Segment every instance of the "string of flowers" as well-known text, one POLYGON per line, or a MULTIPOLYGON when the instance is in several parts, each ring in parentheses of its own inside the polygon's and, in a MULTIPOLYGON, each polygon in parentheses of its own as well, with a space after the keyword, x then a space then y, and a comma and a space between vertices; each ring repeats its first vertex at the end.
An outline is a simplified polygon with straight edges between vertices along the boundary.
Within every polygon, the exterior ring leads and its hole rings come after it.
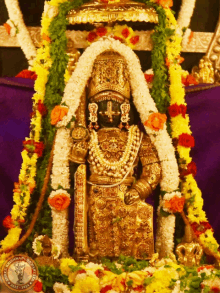
POLYGON ((187 46, 187 45, 190 41, 191 36, 192 38, 193 33, 189 27, 194 10, 196 2, 196 0, 182 0, 182 4, 180 9, 177 21, 178 25, 182 32, 183 36, 182 42, 182 46, 187 46))
MULTIPOLYGON (((31 121, 31 130, 29 138, 26 138, 22 155, 23 161, 19 177, 19 182, 15 184, 14 194, 13 198, 15 203, 11 212, 11 216, 6 217, 4 222, 5 227, 9 229, 8 234, 1 242, 2 248, 10 247, 18 241, 22 230, 19 225, 25 221, 26 212, 28 212, 28 217, 26 217, 26 228, 31 218, 30 214, 36 205, 36 201, 39 196, 45 175, 46 168, 49 157, 52 141, 54 136, 55 130, 51 131, 51 125, 46 123, 47 116, 45 122, 42 126, 42 119, 57 102, 57 93, 64 88, 64 82, 63 77, 67 63, 67 56, 65 53, 65 49, 67 41, 64 32, 61 40, 58 35, 61 28, 65 33, 66 25, 66 13, 74 6, 83 4, 79 1, 73 4, 62 0, 53 0, 45 3, 44 12, 42 18, 42 29, 41 34, 43 39, 41 46, 38 50, 36 58, 34 62, 34 67, 37 77, 34 88, 36 92, 33 97, 33 109, 31 121), (53 42, 54 39, 59 39, 61 54, 55 49, 56 45, 53 42), (31 205, 27 211, 30 202, 30 198, 34 190, 33 198, 31 201, 31 205), (56 99, 51 99, 51 90, 55 95, 56 99), (46 142, 46 149, 44 150, 44 144, 41 140, 44 138, 46 142), (60 71, 57 72, 57 61, 59 64, 60 71), (38 158, 42 156, 44 151, 44 156, 39 162, 38 158), (39 184, 35 187, 37 178, 39 184), (58 75, 58 84, 55 79, 58 75)), ((41 213, 43 215, 38 222, 37 228, 42 230, 42 226, 38 223, 51 216, 44 207, 41 213)), ((26 243, 26 250, 30 247, 33 239, 33 233, 29 238, 30 243, 26 243)), ((0 259, 2 260, 7 256, 3 254, 0 259)), ((48 220, 46 220, 48 228, 49 226, 48 220)), ((48 230, 46 234, 50 234, 48 230)))
MULTIPOLYGON (((189 221, 196 235, 204 245, 212 251, 220 256, 218 249, 219 246, 213 235, 213 230, 206 217, 206 215, 203 209, 203 203, 202 194, 194 178, 196 174, 196 166, 190 155, 191 148, 194 147, 195 142, 189 125, 189 117, 186 113, 187 107, 184 96, 185 94, 181 81, 181 74, 182 70, 180 64, 182 60, 180 56, 181 46, 181 36, 176 33, 167 40, 167 51, 166 53, 167 57, 166 62, 168 66, 170 83, 170 88, 169 88, 171 100, 170 105, 168 109, 171 119, 172 138, 176 146, 179 158, 180 175, 181 183, 181 191, 186 201, 186 205, 189 221)), ((175 27, 177 26, 175 18, 170 10, 166 9, 165 11, 167 16, 167 27, 175 27)))
POLYGON ((24 54, 28 61, 29 65, 32 65, 33 60, 36 56, 36 49, 31 38, 27 28, 26 27, 24 22, 22 13, 20 9, 19 4, 17 0, 5 0, 5 3, 8 11, 9 17, 10 18, 4 25, 8 33, 12 36, 18 35, 17 36, 18 42, 24 54))
POLYGON ((139 42, 139 36, 135 34, 132 28, 127 26, 128 25, 115 25, 114 27, 110 27, 108 26, 104 27, 100 27, 89 32, 87 38, 89 45, 95 41, 96 41, 105 36, 111 37, 124 43, 131 48, 134 49, 136 44, 139 42))

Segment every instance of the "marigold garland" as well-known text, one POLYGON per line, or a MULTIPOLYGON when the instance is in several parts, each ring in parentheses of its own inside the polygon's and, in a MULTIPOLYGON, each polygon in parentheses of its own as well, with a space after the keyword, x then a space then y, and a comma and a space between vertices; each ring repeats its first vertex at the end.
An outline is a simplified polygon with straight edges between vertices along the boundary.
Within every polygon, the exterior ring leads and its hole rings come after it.
POLYGON ((179 162, 181 166, 180 174, 181 182, 181 191, 186 200, 186 205, 188 214, 188 218, 196 235, 198 236, 203 245, 219 255, 218 248, 219 246, 213 235, 213 230, 207 220, 205 212, 203 210, 203 201, 201 192, 196 183, 194 177, 196 173, 196 166, 191 157, 190 156, 190 151, 192 147, 194 147, 195 142, 190 130, 188 113, 186 115, 186 110, 185 93, 182 84, 182 69, 178 61, 180 57, 181 47, 181 37, 178 33, 176 21, 172 13, 169 9, 165 9, 167 20, 167 28, 176 28, 176 33, 170 37, 167 41, 166 54, 169 65, 168 70, 169 70, 170 88, 170 106, 168 110, 170 114, 171 126, 172 131, 171 132, 173 139, 178 141, 177 149, 179 156, 179 162))

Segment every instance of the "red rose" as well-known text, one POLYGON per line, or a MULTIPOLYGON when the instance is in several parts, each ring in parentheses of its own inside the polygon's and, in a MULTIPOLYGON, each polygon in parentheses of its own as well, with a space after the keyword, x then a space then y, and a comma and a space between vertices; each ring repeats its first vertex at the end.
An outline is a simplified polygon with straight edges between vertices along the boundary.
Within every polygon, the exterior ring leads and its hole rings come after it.
POLYGON ((180 177, 182 178, 190 174, 191 174, 195 177, 197 172, 197 168, 195 162, 191 161, 193 162, 191 162, 187 165, 187 169, 184 169, 180 170, 180 177))
POLYGON ((40 99, 37 105, 37 110, 42 114, 40 115, 45 116, 47 114, 47 110, 46 106, 42 103, 41 104, 41 100, 40 99))
POLYGON ((101 27, 97 29, 96 32, 99 37, 101 37, 105 35, 106 35, 107 31, 108 30, 104 27, 101 27))
POLYGON ((34 289, 35 292, 41 292, 43 287, 43 286, 42 282, 41 282, 37 280, 35 284, 33 289, 34 289))
POLYGON ((39 154, 38 155, 38 157, 41 157, 43 153, 44 147, 44 146, 43 142, 34 142, 35 149, 34 152, 35 153, 39 154))
POLYGON ((34 71, 26 70, 22 70, 21 72, 16 75, 16 77, 19 77, 29 79, 36 80, 37 78, 37 76, 35 72, 34 71))
POLYGON ((211 292, 218 293, 220 292, 220 288, 212 286, 214 287, 211 288, 211 292))
POLYGON ((191 75, 188 75, 187 78, 188 85, 198 85, 198 83, 195 78, 191 75))
POLYGON ((197 168, 195 162, 191 161, 193 162, 191 162, 187 165, 187 169, 189 173, 190 174, 191 174, 195 177, 197 172, 197 168))
POLYGON ((83 270, 78 270, 77 273, 79 274, 86 273, 86 270, 82 269, 83 270))
POLYGON ((3 226, 8 229, 14 228, 15 227, 14 222, 9 214, 8 217, 7 215, 3 221, 3 226))
POLYGON ((95 275, 99 278, 103 276, 103 274, 102 270, 99 269, 95 271, 95 275))
POLYGON ((101 289, 100 292, 101 293, 105 293, 112 289, 112 285, 107 285, 101 289))
POLYGON ((185 118, 186 110, 187 112, 187 107, 183 104, 182 104, 180 105, 179 106, 181 115, 182 113, 183 118, 185 118))
POLYGON ((178 144, 185 147, 194 147, 195 143, 194 137, 186 133, 184 133, 179 136, 178 144))
POLYGON ((191 226, 196 236, 199 237, 199 235, 200 235, 206 232, 206 230, 211 229, 213 232, 213 229, 211 225, 210 226, 209 222, 200 222, 200 224, 199 224, 195 222, 191 224, 191 226))
POLYGON ((175 117, 180 114, 180 108, 176 103, 174 105, 173 103, 170 107, 169 105, 168 109, 170 117, 175 117))
POLYGON ((148 83, 152 83, 154 78, 154 74, 146 74, 144 75, 147 82, 148 83))
POLYGON ((131 38, 130 39, 131 44, 135 45, 135 44, 139 42, 139 36, 135 36, 131 38))
POLYGON ((125 39, 130 35, 129 29, 128 28, 124 28, 126 29, 123 29, 121 33, 125 39))
POLYGON ((90 32, 87 37, 88 42, 90 42, 90 43, 94 41, 97 37, 97 36, 96 32, 90 32))

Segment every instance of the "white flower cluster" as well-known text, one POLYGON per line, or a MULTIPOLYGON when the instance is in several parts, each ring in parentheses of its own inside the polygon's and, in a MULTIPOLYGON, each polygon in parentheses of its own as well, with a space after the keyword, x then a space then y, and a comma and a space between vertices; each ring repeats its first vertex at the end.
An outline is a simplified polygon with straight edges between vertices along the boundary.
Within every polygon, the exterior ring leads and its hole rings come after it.
POLYGON ((32 61, 36 55, 36 49, 28 31, 27 27, 26 27, 24 22, 22 13, 19 6, 18 0, 5 0, 5 2, 8 12, 10 20, 12 20, 14 24, 14 26, 18 28, 17 36, 19 44, 27 59, 30 65, 31 65, 32 61))
POLYGON ((51 5, 46 1, 45 0, 44 9, 44 15, 47 17, 52 19, 58 15, 59 11, 58 7, 56 6, 51 5))
POLYGON ((182 46, 186 46, 188 42, 191 31, 188 27, 189 27, 194 10, 195 6, 196 0, 182 0, 182 4, 180 9, 177 22, 179 27, 181 30, 181 32, 183 28, 187 28, 187 29, 183 37, 182 46))
POLYGON ((71 146, 70 129, 61 128, 57 130, 56 140, 55 143, 54 154, 52 171, 51 180, 51 185, 54 190, 56 190, 60 184, 64 189, 69 189, 70 187, 69 170, 69 155, 71 146))
POLYGON ((56 282, 53 287, 54 292, 57 293, 71 293, 71 292, 68 288, 68 286, 62 283, 60 283, 56 282))
MULTIPOLYGON (((94 62, 97 56, 107 50, 114 50, 124 57, 127 63, 130 76, 130 82, 135 105, 140 115, 142 123, 144 123, 152 113, 157 113, 158 111, 149 91, 144 75, 141 69, 140 61, 132 49, 123 44, 119 41, 111 38, 101 39, 87 48, 80 58, 74 71, 69 81, 66 86, 62 102, 66 104, 69 108, 68 114, 64 117, 62 121, 58 122, 57 126, 62 127, 67 125, 74 115, 79 105, 81 96, 91 75, 94 62)), ((168 134, 166 128, 165 124, 162 130, 156 131, 148 127, 145 128, 157 150, 161 164, 162 170, 161 189, 167 192, 171 192, 178 189, 179 179, 178 167, 171 139, 168 134)), ((68 131, 62 128, 58 130, 55 151, 58 157, 59 162, 56 167, 53 166, 52 185, 55 190, 59 184, 64 188, 68 188, 69 181, 66 178, 65 185, 61 184, 63 174, 60 170, 64 167, 66 171, 67 162, 66 161, 67 155, 64 156, 62 152, 64 148, 71 149, 68 145, 68 131)), ((172 252, 173 246, 173 237, 175 218, 174 216, 169 216, 166 220, 166 225, 160 225, 161 249, 165 247, 166 254, 172 252)))

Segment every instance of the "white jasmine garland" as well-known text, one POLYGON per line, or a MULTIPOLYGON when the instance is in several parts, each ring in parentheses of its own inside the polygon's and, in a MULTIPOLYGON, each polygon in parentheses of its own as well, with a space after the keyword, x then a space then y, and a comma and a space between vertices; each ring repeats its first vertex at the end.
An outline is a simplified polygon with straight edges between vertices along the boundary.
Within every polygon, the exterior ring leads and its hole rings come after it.
POLYGON ((182 4, 180 9, 177 22, 179 27, 182 32, 183 28, 187 28, 187 29, 183 35, 182 46, 187 46, 189 39, 189 38, 191 31, 188 27, 189 27, 194 10, 195 6, 196 0, 182 0, 182 4))
POLYGON ((170 200, 175 196, 179 197, 180 199, 182 196, 180 192, 173 192, 171 193, 166 193, 163 198, 164 199, 160 201, 161 205, 161 206, 165 212, 173 213, 172 212, 169 208, 168 209, 165 205, 165 202, 170 200))
POLYGON ((50 5, 47 1, 45 1, 44 8, 44 15, 49 18, 53 18, 57 16, 59 12, 59 10, 57 6, 50 5))
POLYGON ((68 288, 68 286, 62 283, 60 283, 56 282, 53 286, 53 288, 55 292, 56 293, 71 293, 71 292, 68 288))
POLYGON ((24 22, 22 13, 19 6, 18 0, 5 0, 5 2, 8 12, 10 20, 14 22, 14 26, 18 28, 17 37, 19 44, 27 59, 30 65, 36 54, 36 49, 28 31, 27 27, 26 27, 24 22))
POLYGON ((69 170, 69 155, 71 146, 70 129, 61 128, 57 130, 54 152, 53 164, 52 168, 51 183, 52 188, 56 190, 60 184, 64 189, 69 189, 70 187, 69 170))
POLYGON ((184 34, 183 36, 182 43, 182 47, 187 47, 187 46, 189 42, 189 38, 191 34, 191 29, 187 28, 187 29, 184 34))
MULTIPOLYGON (((142 123, 144 123, 152 113, 157 113, 158 111, 149 91, 144 75, 141 69, 140 62, 133 50, 120 42, 111 38, 104 38, 94 43, 89 47, 85 51, 80 58, 74 71, 66 86, 61 104, 65 103, 69 108, 68 114, 61 121, 57 123, 57 127, 64 127, 70 122, 76 111, 79 105, 81 96, 91 75, 94 62, 98 55, 107 50, 114 50, 124 57, 127 63, 130 78, 130 82, 134 103, 140 115, 142 123)), ((173 146, 172 141, 167 132, 165 123, 162 130, 157 131, 145 126, 145 128, 157 150, 162 169, 161 189, 167 192, 171 192, 179 188, 179 176, 178 167, 173 146)), ((161 241, 161 245, 155 245, 163 249, 167 255, 173 251, 173 236, 175 224, 175 216, 170 216, 163 220, 167 223, 158 226, 161 226, 159 234, 161 239, 156 241, 161 241)), ((60 174, 59 167, 56 172, 52 174, 53 188, 57 189, 60 174)), ((65 137, 67 142, 67 131, 65 136, 63 133, 64 128, 61 128, 57 135, 57 139, 55 145, 55 151, 57 148, 56 143, 61 145, 60 140, 64 141, 63 137, 65 137)), ((66 165, 66 158, 62 155, 62 159, 58 158, 60 167, 66 165)), ((61 152, 56 151, 59 155, 60 157, 61 152)))
POLYGON ((190 24, 191 19, 194 11, 196 0, 182 0, 182 4, 179 12, 177 22, 180 29, 187 28, 190 24))
MULTIPOLYGON (((52 235, 53 241, 59 245, 61 247, 62 257, 66 257, 69 255, 68 252, 68 243, 69 245, 68 230, 69 225, 68 216, 68 207, 64 210, 59 211, 54 208, 55 207, 49 206, 51 207, 52 215, 52 235)), ((69 193, 65 190, 61 189, 59 189, 55 191, 52 191, 49 197, 49 198, 53 198, 55 196, 59 194, 64 194, 70 198, 70 197, 69 193)))

